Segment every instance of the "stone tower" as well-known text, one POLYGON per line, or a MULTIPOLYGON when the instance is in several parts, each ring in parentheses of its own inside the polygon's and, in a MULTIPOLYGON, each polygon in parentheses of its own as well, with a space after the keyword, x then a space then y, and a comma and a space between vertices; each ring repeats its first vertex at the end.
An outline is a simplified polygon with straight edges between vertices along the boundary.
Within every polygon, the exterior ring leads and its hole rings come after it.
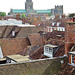
POLYGON ((26 0, 25 5, 25 9, 28 13, 29 10, 33 10, 33 4, 32 0, 26 0))
POLYGON ((64 14, 63 13, 63 5, 57 6, 59 5, 55 6, 55 15, 59 14, 60 15, 64 14))

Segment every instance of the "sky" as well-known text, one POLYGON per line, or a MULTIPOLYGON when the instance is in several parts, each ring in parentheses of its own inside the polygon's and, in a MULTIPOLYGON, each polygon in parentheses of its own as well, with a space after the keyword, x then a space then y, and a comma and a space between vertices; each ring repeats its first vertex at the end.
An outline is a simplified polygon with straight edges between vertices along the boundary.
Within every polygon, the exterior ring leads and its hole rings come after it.
MULTIPOLYGON (((55 5, 63 5, 64 9, 63 7, 64 11, 64 14, 73 13, 75 13, 75 0, 32 0, 34 4, 34 6, 33 4, 34 10, 41 9, 39 10, 46 9, 50 9, 55 7, 55 5)), ((25 4, 26 0, 1 0, 0 3, 0 11, 8 13, 10 10, 11 9, 25 9, 25 4)))

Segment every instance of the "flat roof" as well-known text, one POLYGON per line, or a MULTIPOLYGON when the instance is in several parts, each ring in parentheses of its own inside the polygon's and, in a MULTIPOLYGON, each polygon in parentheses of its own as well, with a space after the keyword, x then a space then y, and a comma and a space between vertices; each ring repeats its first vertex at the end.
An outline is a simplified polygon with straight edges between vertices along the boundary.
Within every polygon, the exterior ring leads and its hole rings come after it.
POLYGON ((44 45, 46 46, 54 48, 55 47, 59 47, 57 45, 47 44, 48 45, 44 45))
POLYGON ((75 54, 75 51, 71 51, 73 52, 68 52, 68 54, 75 54))
POLYGON ((7 59, 5 58, 1 59, 0 60, 1 61, 5 61, 7 59))
POLYGON ((14 61, 19 62, 29 61, 30 59, 29 60, 29 55, 25 56, 24 56, 17 54, 18 55, 13 55, 5 56, 8 58, 14 61))
POLYGON ((10 23, 12 24, 4 24, 0 25, 1 26, 12 26, 23 27, 37 27, 35 25, 31 25, 25 24, 16 24, 10 23))
POLYGON ((21 27, 37 27, 34 25, 30 25, 26 24, 28 25, 24 24, 19 24, 16 26, 21 27))

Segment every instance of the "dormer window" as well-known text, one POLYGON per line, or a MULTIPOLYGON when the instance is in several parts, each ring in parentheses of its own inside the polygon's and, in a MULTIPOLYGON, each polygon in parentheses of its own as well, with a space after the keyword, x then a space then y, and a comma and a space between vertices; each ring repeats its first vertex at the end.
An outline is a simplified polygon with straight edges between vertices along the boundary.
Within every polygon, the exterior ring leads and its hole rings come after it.
POLYGON ((40 26, 40 24, 37 25, 40 26))
POLYGON ((71 55, 71 63, 74 64, 74 55, 71 55))
POLYGON ((59 22, 57 22, 57 26, 58 26, 62 23, 59 22))
POLYGON ((12 36, 15 37, 15 31, 12 31, 12 36))
POLYGON ((57 51, 59 47, 56 45, 48 44, 44 46, 44 55, 45 55, 52 58, 53 56, 57 51))
POLYGON ((53 26, 57 23, 53 22, 52 25, 53 26))
POLYGON ((70 52, 68 53, 69 59, 69 65, 75 66, 75 51, 70 52))
POLYGON ((60 16, 60 20, 62 18, 61 14, 60 16))

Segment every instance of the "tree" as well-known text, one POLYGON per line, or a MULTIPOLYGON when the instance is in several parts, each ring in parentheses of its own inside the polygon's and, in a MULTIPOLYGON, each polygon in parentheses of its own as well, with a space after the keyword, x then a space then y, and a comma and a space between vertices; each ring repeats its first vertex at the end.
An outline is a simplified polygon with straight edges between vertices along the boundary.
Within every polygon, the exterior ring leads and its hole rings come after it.
POLYGON ((53 14, 49 13, 47 14, 50 16, 53 14))
POLYGON ((71 13, 73 14, 69 14, 69 18, 72 18, 75 14, 75 13, 71 13))
POLYGON ((7 14, 10 15, 10 13, 7 14))
POLYGON ((2 17, 0 15, 0 20, 2 20, 2 17))
POLYGON ((22 14, 21 16, 22 18, 26 17, 25 14, 22 14))
POLYGON ((1 15, 3 17, 7 14, 4 12, 2 12, 1 15))

